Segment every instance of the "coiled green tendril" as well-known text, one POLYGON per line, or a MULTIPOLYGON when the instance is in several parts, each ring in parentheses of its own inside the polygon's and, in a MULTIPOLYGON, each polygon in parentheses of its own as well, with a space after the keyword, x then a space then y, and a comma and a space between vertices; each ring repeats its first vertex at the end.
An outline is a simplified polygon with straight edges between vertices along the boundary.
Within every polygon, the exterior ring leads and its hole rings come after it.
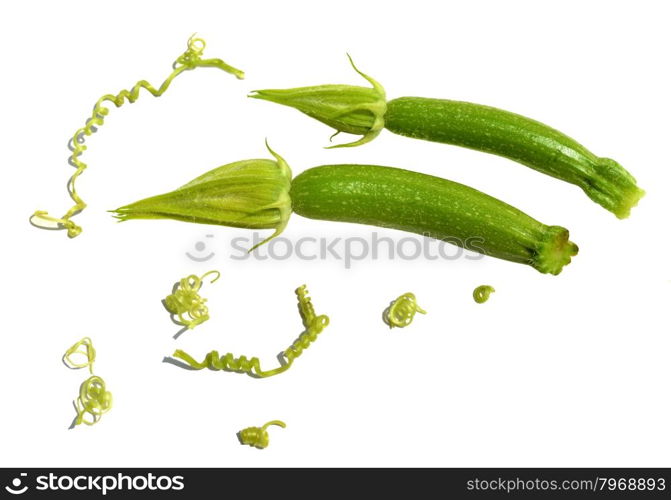
POLYGON ((84 337, 67 350, 64 355, 63 358, 64 363, 71 369, 76 369, 88 367, 91 374, 93 374, 93 363, 95 362, 96 352, 92 344, 92 340, 88 337, 84 337), (72 359, 72 355, 85 356, 87 362, 77 362, 72 359))
POLYGON ((402 328, 408 326, 412 321, 417 311, 422 314, 426 314, 425 310, 418 306, 415 295, 412 293, 406 293, 395 299, 383 313, 383 320, 390 328, 397 327, 402 328))
POLYGON ((488 285, 481 285, 474 289, 473 294, 473 298, 476 303, 481 304, 487 301, 492 293, 496 291, 492 286, 488 285))
POLYGON ((138 99, 141 89, 145 89, 155 97, 160 97, 169 87, 174 79, 185 71, 194 69, 198 67, 212 67, 220 69, 235 76, 239 79, 244 78, 244 72, 229 65, 220 59, 202 59, 202 55, 206 45, 205 41, 193 35, 188 41, 187 50, 174 61, 172 72, 157 90, 146 80, 139 80, 130 91, 122 90, 116 95, 106 94, 97 101, 90 116, 83 127, 76 131, 70 141, 70 146, 72 153, 68 162, 77 169, 68 182, 68 189, 71 199, 76 203, 60 218, 50 216, 47 211, 39 210, 34 213, 31 218, 33 225, 46 229, 66 229, 69 237, 73 238, 81 234, 82 228, 74 223, 71 218, 84 210, 87 205, 77 193, 75 184, 77 179, 87 167, 79 158, 86 149, 85 138, 96 132, 98 127, 102 126, 110 108, 104 106, 104 102, 109 102, 120 108, 127 101, 132 104, 138 99))
POLYGON ((165 306, 172 315, 174 320, 181 325, 192 329, 209 319, 209 310, 205 304, 207 299, 201 297, 198 292, 202 286, 203 279, 212 274, 216 274, 215 278, 211 280, 211 284, 215 282, 221 277, 219 271, 212 270, 199 277, 195 275, 191 275, 181 279, 177 287, 172 294, 165 298, 165 306), (188 314, 188 319, 184 316, 188 314))
POLYGON ((102 415, 111 409, 112 405, 112 393, 106 390, 105 382, 101 377, 93 375, 81 384, 79 396, 76 402, 77 414, 75 425, 83 423, 87 425, 92 425, 96 423, 101 419, 102 415), (87 418, 87 414, 92 417, 87 418))
POLYGON ((67 350, 63 356, 63 360, 68 367, 72 369, 76 369, 88 367, 91 374, 92 375, 81 384, 78 397, 75 401, 75 406, 77 413, 74 423, 75 426, 83 423, 87 425, 93 425, 101 419, 102 415, 111 409, 112 405, 112 393, 106 390, 106 386, 104 380, 100 377, 93 374, 93 365, 96 356, 96 352, 89 337, 84 337, 67 350), (72 355, 82 355, 86 357, 86 362, 79 362, 72 359, 72 355))
POLYGON ((283 361, 279 367, 266 371, 261 368, 260 361, 257 357, 248 358, 244 355, 236 357, 231 353, 220 356, 218 351, 214 350, 207 354, 203 361, 199 362, 182 350, 176 350, 172 356, 185 362, 194 369, 199 370, 206 368, 238 373, 243 373, 256 378, 264 378, 276 375, 284 372, 290 368, 296 358, 316 340, 318 336, 329 324, 329 318, 325 315, 316 315, 305 285, 301 285, 295 292, 297 296, 299 309, 305 329, 293 343, 278 356, 283 361))
POLYGON ((286 424, 284 422, 277 420, 273 420, 260 427, 249 427, 242 430, 237 433, 239 441, 243 445, 248 445, 259 449, 263 449, 267 447, 269 443, 269 437, 267 427, 274 425, 282 428, 286 428, 286 424))

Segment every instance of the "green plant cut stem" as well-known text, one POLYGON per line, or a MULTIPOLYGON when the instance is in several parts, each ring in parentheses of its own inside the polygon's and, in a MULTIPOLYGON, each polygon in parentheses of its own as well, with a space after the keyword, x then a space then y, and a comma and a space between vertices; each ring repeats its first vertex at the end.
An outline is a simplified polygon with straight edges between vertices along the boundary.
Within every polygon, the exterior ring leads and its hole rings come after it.
POLYGON ((293 107, 333 128, 337 131, 362 135, 361 140, 332 147, 354 146, 366 143, 375 138, 383 128, 404 136, 460 146, 505 157, 561 180, 577 185, 594 201, 621 218, 628 217, 631 210, 645 194, 638 186, 633 176, 614 160, 598 157, 572 138, 544 124, 517 114, 488 106, 451 100, 416 97, 402 97, 387 102, 384 90, 380 84, 354 67, 356 71, 372 84, 372 88, 343 85, 325 85, 287 89, 256 90, 249 96, 293 107))
POLYGON ((480 304, 484 303, 489 300, 490 294, 496 291, 492 286, 488 285, 480 285, 474 289, 473 294, 473 298, 476 303, 480 304))

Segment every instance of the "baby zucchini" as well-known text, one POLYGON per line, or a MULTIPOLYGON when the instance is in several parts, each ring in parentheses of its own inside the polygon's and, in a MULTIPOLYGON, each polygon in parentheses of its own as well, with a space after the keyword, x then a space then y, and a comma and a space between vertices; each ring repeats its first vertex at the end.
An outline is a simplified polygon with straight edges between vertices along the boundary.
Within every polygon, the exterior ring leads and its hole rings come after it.
POLYGON ((325 85, 287 89, 256 90, 249 96, 293 107, 341 132, 363 135, 359 141, 334 147, 359 145, 371 141, 384 128, 402 136, 456 145, 506 157, 551 176, 579 186, 594 201, 621 218, 626 218, 645 192, 637 187, 636 180, 618 163, 611 159, 598 157, 574 140, 549 126, 517 114, 491 107, 466 102, 416 97, 403 97, 387 102, 385 91, 380 84, 354 67, 356 71, 372 84, 372 88, 343 85, 325 85))
POLYGON ((330 165, 311 168, 291 180, 290 168, 280 156, 270 150, 276 160, 250 160, 232 163, 206 173, 174 191, 135 202, 113 211, 119 220, 144 219, 166 219, 258 229, 275 229, 275 233, 266 241, 282 232, 292 211, 307 218, 359 223, 413 232, 449 242, 477 252, 507 260, 530 265, 543 273, 558 274, 578 251, 577 246, 568 240, 569 232, 562 227, 544 225, 514 207, 467 186, 436 177, 396 168, 368 165, 330 165))
POLYGON ((388 102, 385 117, 385 127, 392 132, 409 137, 456 145, 505 157, 551 176, 579 186, 594 201, 613 213, 619 218, 627 218, 644 193, 636 184, 636 180, 620 165, 612 159, 597 157, 576 141, 549 126, 517 114, 491 107, 465 102, 415 97, 403 97, 388 102))
POLYGON ((530 265, 542 273, 558 274, 578 251, 578 247, 569 240, 569 232, 565 228, 545 225, 506 203, 467 186, 441 178, 396 168, 368 165, 327 165, 309 169, 293 179, 290 192, 294 212, 307 218, 358 223, 408 231, 447 241, 477 252, 511 261, 530 265))

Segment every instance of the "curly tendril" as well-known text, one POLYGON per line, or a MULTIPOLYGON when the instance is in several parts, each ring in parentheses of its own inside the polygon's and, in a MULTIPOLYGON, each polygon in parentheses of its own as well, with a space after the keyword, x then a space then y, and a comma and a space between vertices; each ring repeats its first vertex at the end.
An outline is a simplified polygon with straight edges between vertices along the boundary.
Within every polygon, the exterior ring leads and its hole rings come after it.
POLYGON ((74 223, 71 218, 84 210, 87 205, 76 191, 75 182, 88 166, 79 158, 86 149, 85 138, 92 135, 102 125, 110 109, 103 104, 109 102, 120 108, 127 101, 132 104, 138 99, 141 89, 144 89, 155 97, 160 97, 169 87, 174 79, 185 71, 201 67, 212 67, 220 69, 235 76, 239 79, 244 78, 244 72, 229 65, 220 59, 201 59, 206 45, 205 41, 193 35, 188 41, 187 50, 174 61, 172 72, 161 85, 158 90, 145 80, 138 81, 130 91, 122 90, 116 95, 106 94, 97 101, 90 116, 83 127, 76 131, 70 141, 69 147, 73 150, 68 162, 77 169, 68 182, 68 189, 71 199, 76 203, 60 218, 50 216, 47 211, 38 210, 30 217, 33 225, 46 229, 66 229, 69 237, 73 238, 81 234, 82 228, 74 223))
POLYGON ((487 301, 492 293, 496 291, 492 286, 488 285, 481 285, 474 289, 473 294, 473 298, 476 303, 481 304, 487 301))
POLYGON ((112 405, 112 393, 106 390, 105 382, 101 377, 93 375, 83 382, 80 388, 80 393, 76 402, 77 416, 75 420, 75 426, 83 423, 87 425, 92 425, 96 423, 101 419, 102 415, 111 409, 112 405), (90 414, 90 418, 86 417, 90 414))
POLYGON ((291 365, 296 358, 316 340, 318 335, 328 326, 329 322, 328 316, 324 315, 317 316, 307 290, 306 285, 301 285, 295 292, 298 298, 298 306, 305 330, 298 337, 291 346, 290 346, 282 353, 287 362, 287 368, 291 365))
POLYGON ((383 319, 390 328, 397 327, 402 328, 408 326, 412 321, 417 311, 422 314, 426 314, 425 310, 418 306, 415 295, 412 293, 406 293, 395 299, 383 313, 383 319))
POLYGON ((93 365, 96 355, 96 351, 92 344, 90 337, 84 337, 67 350, 64 355, 63 358, 64 363, 71 369, 76 369, 88 367, 91 374, 93 374, 93 365), (86 356, 86 362, 77 362, 72 359, 72 355, 82 356, 86 356))
POLYGON ((277 420, 273 420, 260 427, 249 427, 242 430, 237 433, 238 438, 242 445, 248 445, 259 449, 263 449, 267 447, 269 443, 269 437, 267 427, 274 425, 282 428, 286 428, 286 424, 284 422, 277 420))
POLYGON ((177 287, 173 293, 165 298, 165 306, 172 315, 178 317, 174 320, 183 326, 192 329, 209 319, 209 312, 205 303, 207 299, 201 297, 198 292, 202 286, 203 279, 212 274, 216 274, 215 278, 211 280, 211 284, 215 282, 221 277, 219 271, 212 270, 199 277, 195 275, 191 275, 181 279, 177 287), (187 313, 189 319, 184 318, 187 313))
POLYGON ((76 369, 88 367, 91 374, 91 376, 81 384, 78 398, 76 399, 75 404, 77 415, 74 421, 75 426, 83 423, 87 425, 92 425, 96 423, 101 419, 102 415, 111 409, 112 405, 112 396, 111 392, 107 391, 104 380, 100 377, 93 374, 93 365, 96 355, 96 351, 89 337, 84 337, 65 352, 63 359, 65 363, 69 368, 76 369), (86 362, 77 362, 72 359, 72 355, 86 356, 86 362))
POLYGON ((263 370, 257 357, 248 358, 244 355, 236 357, 231 353, 220 356, 219 352, 214 350, 207 354, 203 361, 199 362, 182 350, 176 350, 172 356, 185 362, 191 367, 197 370, 206 368, 230 372, 243 373, 256 378, 265 378, 285 372, 290 368, 296 358, 316 340, 318 336, 329 324, 329 318, 325 315, 316 315, 305 285, 295 290, 298 300, 299 310, 305 329, 293 343, 278 356, 283 361, 280 366, 271 370, 263 370))

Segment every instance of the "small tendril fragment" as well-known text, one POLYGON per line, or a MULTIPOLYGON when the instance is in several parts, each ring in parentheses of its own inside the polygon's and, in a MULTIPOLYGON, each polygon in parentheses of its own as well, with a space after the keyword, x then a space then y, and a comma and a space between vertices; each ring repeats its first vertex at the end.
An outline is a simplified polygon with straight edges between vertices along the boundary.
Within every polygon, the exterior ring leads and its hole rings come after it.
POLYGON ((206 368, 230 372, 243 373, 255 378, 265 378, 285 372, 290 368, 296 358, 316 340, 318 336, 329 324, 329 318, 325 315, 316 315, 305 285, 296 290, 299 310, 305 329, 294 342, 279 355, 283 361, 279 367, 265 371, 261 367, 259 358, 255 357, 249 358, 243 355, 236 358, 231 352, 222 356, 215 350, 208 353, 203 361, 199 362, 182 350, 176 350, 172 356, 185 362, 192 368, 198 370, 206 368))
POLYGON ((210 282, 213 283, 219 279, 220 275, 219 271, 214 270, 206 273, 202 276, 191 275, 181 279, 173 293, 165 298, 164 302, 167 310, 173 315, 173 319, 181 325, 193 329, 209 319, 209 311, 205 304, 207 299, 201 297, 198 292, 202 286, 204 278, 212 274, 216 274, 216 277, 210 282), (188 314, 188 319, 184 316, 188 314))
POLYGON ((107 101, 119 108, 127 101, 132 104, 138 99, 142 88, 155 97, 160 97, 169 87, 174 79, 185 71, 201 67, 214 67, 234 75, 239 79, 244 78, 244 72, 229 65, 220 59, 202 59, 202 55, 206 45, 204 40, 197 38, 193 35, 187 42, 187 50, 173 62, 173 71, 157 89, 145 80, 140 80, 130 90, 122 90, 117 94, 106 94, 97 101, 90 116, 83 127, 77 130, 72 137, 69 144, 72 153, 68 162, 77 169, 68 182, 68 192, 75 204, 60 218, 49 215, 47 211, 39 210, 34 212, 30 219, 32 224, 43 229, 66 229, 69 237, 73 238, 81 234, 82 228, 72 221, 72 217, 82 212, 87 206, 76 190, 76 181, 88 165, 78 158, 87 150, 85 139, 95 133, 104 123, 105 118, 109 112, 109 108, 103 105, 107 101))
POLYGON ((85 380, 80 387, 80 393, 76 402, 77 414, 75 425, 84 424, 89 425, 93 425, 101 419, 102 415, 111 409, 112 405, 112 394, 106 388, 104 380, 100 377, 94 375, 85 380), (86 417, 90 414, 90 418, 86 417))
POLYGON ((408 326, 412 321, 417 311, 422 314, 426 314, 425 310, 418 306, 415 295, 412 293, 406 293, 395 299, 383 313, 383 320, 390 328, 397 327, 402 328, 408 326))
POLYGON ((488 285, 481 285, 474 289, 473 294, 473 298, 476 303, 481 304, 487 301, 492 293, 496 291, 492 286, 488 285))
POLYGON ((274 425, 282 428, 286 428, 286 424, 284 422, 277 420, 273 420, 260 427, 249 427, 242 430, 237 433, 238 439, 242 445, 248 445, 259 449, 263 449, 267 447, 269 443, 269 437, 267 427, 274 425))
POLYGON ((111 409, 112 405, 112 396, 111 392, 107 391, 104 380, 99 376, 93 375, 93 365, 96 356, 96 352, 89 337, 84 337, 67 350, 63 357, 66 366, 73 369, 88 367, 92 375, 81 384, 78 398, 75 402, 75 406, 77 415, 73 423, 74 426, 82 424, 93 425, 101 419, 102 415, 111 409), (87 362, 77 362, 72 359, 72 355, 81 355, 86 356, 87 362))
POLYGON ((67 350, 64 355, 63 358, 64 363, 71 369, 76 369, 88 367, 91 374, 93 374, 93 365, 95 361, 96 352, 89 337, 84 337, 67 350), (86 356, 86 362, 77 362, 72 359, 72 355, 82 356, 86 356))

